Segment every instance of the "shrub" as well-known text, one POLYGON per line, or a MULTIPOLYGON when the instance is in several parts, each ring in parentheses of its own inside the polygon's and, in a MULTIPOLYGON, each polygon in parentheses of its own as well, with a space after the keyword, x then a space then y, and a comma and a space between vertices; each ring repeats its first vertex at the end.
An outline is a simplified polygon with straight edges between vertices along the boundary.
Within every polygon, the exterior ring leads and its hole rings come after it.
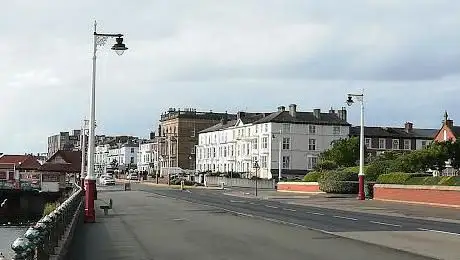
POLYGON ((48 202, 47 204, 46 202, 43 212, 43 216, 45 216, 49 214, 55 210, 58 207, 58 203, 56 202, 48 202))
POLYGON ((443 176, 439 183, 439 185, 454 186, 460 186, 460 176, 445 176, 444 178, 443 176))
POLYGON ((321 190, 328 193, 351 194, 356 194, 358 191, 358 185, 357 181, 359 176, 355 173, 347 171, 329 171, 327 172, 323 172, 318 179, 318 182, 321 190))
POLYGON ((315 167, 315 171, 323 171, 336 170, 338 167, 337 163, 335 161, 329 160, 321 160, 315 167))
POLYGON ((401 172, 394 172, 392 173, 384 174, 380 175, 377 179, 377 183, 384 184, 405 184, 408 179, 412 177, 410 174, 401 172))
POLYGON ((302 181, 305 182, 317 182, 318 180, 318 179, 322 173, 323 172, 316 171, 312 171, 308 173, 304 176, 304 177, 302 181))
POLYGON ((386 160, 377 160, 368 165, 366 171, 365 170, 366 177, 364 178, 368 181, 376 181, 377 179, 380 175, 389 173, 389 170, 390 162, 386 160))

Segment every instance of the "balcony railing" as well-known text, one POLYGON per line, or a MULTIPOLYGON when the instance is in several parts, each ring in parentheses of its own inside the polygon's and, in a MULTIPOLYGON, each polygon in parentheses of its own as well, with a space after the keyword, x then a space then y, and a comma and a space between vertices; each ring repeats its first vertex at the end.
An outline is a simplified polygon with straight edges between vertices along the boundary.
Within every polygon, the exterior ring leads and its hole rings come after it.
POLYGON ((84 193, 82 188, 74 184, 74 189, 72 195, 54 210, 49 214, 45 216, 34 225, 27 230, 23 236, 16 239, 11 246, 14 253, 14 260, 25 259, 23 260, 34 259, 41 260, 53 258, 61 259, 68 246, 74 231, 77 224, 83 221, 84 206, 83 197, 84 193))

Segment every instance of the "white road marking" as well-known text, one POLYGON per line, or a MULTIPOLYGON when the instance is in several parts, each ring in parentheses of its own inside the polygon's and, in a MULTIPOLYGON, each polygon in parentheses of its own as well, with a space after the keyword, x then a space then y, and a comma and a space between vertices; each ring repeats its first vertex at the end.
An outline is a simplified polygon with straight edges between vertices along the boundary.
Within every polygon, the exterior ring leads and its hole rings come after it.
POLYGON ((295 209, 283 208, 283 210, 288 211, 296 212, 296 210, 295 209))
POLYGON ((269 205, 265 205, 266 207, 271 208, 277 209, 279 207, 269 205))
POLYGON ((403 227, 400 225, 395 224, 380 222, 374 221, 370 221, 370 223, 378 224, 381 225, 390 226, 399 227, 403 227))
POLYGON ((323 216, 326 214, 315 212, 307 212, 310 214, 323 216))
POLYGON ((255 205, 257 204, 253 202, 249 202, 250 205, 255 205))
POLYGON ((230 200, 231 203, 245 203, 245 201, 235 200, 230 200))
POLYGON ((341 216, 334 215, 333 217, 336 218, 345 219, 355 221, 359 220, 358 219, 349 217, 341 216))
POLYGON ((438 233, 447 234, 451 235, 460 236, 460 234, 458 233, 449 232, 445 231, 434 230, 421 228, 418 228, 418 230, 425 231, 434 232, 438 233))

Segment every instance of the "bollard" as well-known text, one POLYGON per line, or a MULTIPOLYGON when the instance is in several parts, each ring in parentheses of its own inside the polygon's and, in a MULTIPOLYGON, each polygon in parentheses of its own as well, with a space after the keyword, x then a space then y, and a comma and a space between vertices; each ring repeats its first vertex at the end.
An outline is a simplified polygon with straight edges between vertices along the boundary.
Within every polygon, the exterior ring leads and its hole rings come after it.
POLYGON ((184 190, 184 180, 181 180, 180 185, 180 189, 183 190, 184 190))
POLYGON ((223 191, 224 189, 224 182, 221 182, 221 187, 220 187, 223 191))

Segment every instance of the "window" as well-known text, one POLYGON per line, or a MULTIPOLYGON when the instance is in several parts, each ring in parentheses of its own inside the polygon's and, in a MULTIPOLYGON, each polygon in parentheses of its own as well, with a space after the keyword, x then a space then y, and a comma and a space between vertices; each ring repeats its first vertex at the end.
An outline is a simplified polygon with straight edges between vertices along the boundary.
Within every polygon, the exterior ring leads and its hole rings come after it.
POLYGON ((285 150, 289 150, 290 148, 290 138, 288 137, 283 137, 282 146, 283 149, 285 150))
POLYGON ((233 158, 234 155, 234 147, 232 144, 230 147, 230 153, 233 158))
POLYGON ((316 134, 316 126, 314 125, 309 125, 309 133, 312 134, 316 134))
POLYGON ((131 149, 131 153, 132 153, 136 152, 134 150, 136 149, 132 148, 131 149))
POLYGON ((263 149, 267 149, 268 147, 268 137, 263 137, 262 140, 262 147, 263 149))
POLYGON ((283 128, 282 129, 283 133, 290 133, 291 131, 291 125, 289 124, 283 124, 283 128))
POLYGON ((333 135, 340 135, 340 129, 341 131, 340 127, 341 126, 333 126, 333 135))
POLYGON ((399 140, 397 139, 393 139, 392 142, 392 149, 395 150, 399 149, 399 140))
POLYGON ((421 143, 422 149, 425 149, 427 146, 427 141, 422 141, 421 143))
POLYGON ((251 129, 249 128, 247 129, 248 135, 249 136, 251 136, 251 129))
POLYGON ((316 150, 316 139, 309 139, 309 150, 312 151, 316 150))
POLYGON ((385 139, 380 138, 379 141, 379 147, 377 148, 381 149, 385 149, 385 139))
POLYGON ((250 146, 249 142, 246 146, 246 154, 249 155, 250 153, 250 146))
POLYGON ((223 154, 224 152, 223 157, 227 157, 227 147, 222 148, 224 149, 223 152, 223 154))
POLYGON ((134 162, 134 157, 130 157, 130 163, 133 164, 134 162))
POLYGON ((371 145, 371 138, 365 138, 365 146, 368 148, 372 148, 371 145))
POLYGON ((312 169, 316 166, 318 159, 317 157, 307 157, 307 169, 312 169))
POLYGON ((213 158, 217 157, 216 156, 216 148, 212 148, 213 152, 213 158))
POLYGON ((254 149, 258 149, 258 139, 254 139, 256 140, 253 140, 252 144, 252 148, 254 149))
POLYGON ((268 132, 268 124, 264 124, 264 132, 268 132))
POLYGON ((282 163, 283 169, 289 169, 290 167, 290 157, 288 156, 283 156, 282 159, 282 163))
POLYGON ((260 167, 263 168, 267 168, 267 156, 261 156, 260 160, 261 159, 260 167))
POLYGON ((411 140, 406 139, 405 141, 404 139, 404 150, 410 150, 411 148, 411 140))

